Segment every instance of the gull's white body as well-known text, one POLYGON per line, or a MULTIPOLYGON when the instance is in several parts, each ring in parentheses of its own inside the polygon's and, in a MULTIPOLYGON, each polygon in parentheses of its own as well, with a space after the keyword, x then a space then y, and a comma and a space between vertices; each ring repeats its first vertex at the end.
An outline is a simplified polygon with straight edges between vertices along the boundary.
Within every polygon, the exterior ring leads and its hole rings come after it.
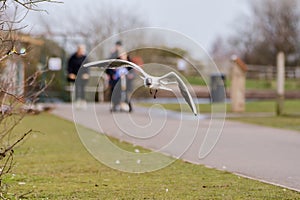
POLYGON ((167 87, 167 85, 176 83, 178 85, 182 95, 192 110, 195 115, 197 115, 197 110, 194 102, 189 92, 187 87, 181 78, 174 72, 170 72, 164 75, 159 77, 155 76, 152 76, 145 72, 142 68, 135 64, 129 61, 116 59, 112 59, 108 60, 104 60, 92 62, 83 65, 83 67, 97 67, 95 66, 106 68, 111 68, 124 67, 128 66, 133 68, 138 71, 144 76, 140 76, 144 81, 145 88, 146 87, 156 90, 165 90, 172 91, 172 89, 167 87), (169 78, 175 78, 177 82, 170 82, 163 80, 169 78))
MULTIPOLYGON (((143 77, 142 77, 144 80, 144 84, 145 86, 150 88, 151 89, 157 90, 160 89, 165 90, 172 91, 172 89, 164 86, 167 84, 170 84, 167 82, 165 82, 161 80, 161 77, 157 77, 148 75, 149 76, 143 77), (148 86, 147 86, 146 82, 147 81, 145 80, 150 78, 152 80, 152 84, 148 86)), ((173 81, 172 84, 174 83, 173 81)))

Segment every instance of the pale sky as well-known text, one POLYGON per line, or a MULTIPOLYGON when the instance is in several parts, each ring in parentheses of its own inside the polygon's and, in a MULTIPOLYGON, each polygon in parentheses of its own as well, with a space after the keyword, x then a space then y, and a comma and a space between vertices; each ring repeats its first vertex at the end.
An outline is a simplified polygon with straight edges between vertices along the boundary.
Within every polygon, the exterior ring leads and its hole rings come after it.
MULTIPOLYGON (((247 0, 109 0, 63 0, 64 4, 58 4, 52 5, 47 4, 46 8, 49 13, 46 17, 61 16, 68 12, 72 12, 72 9, 79 10, 78 8, 85 8, 90 4, 97 4, 106 1, 115 6, 126 6, 130 8, 132 7, 132 12, 142 13, 142 17, 148 21, 149 26, 160 27, 174 30, 183 34, 194 40, 205 48, 209 49, 216 37, 219 36, 228 35, 230 32, 235 20, 243 13, 247 12, 247 0)), ((34 18, 38 18, 38 15, 32 14, 29 19, 33 26, 33 30, 38 27, 35 23, 36 23, 34 18)), ((77 14, 80 18, 80 13, 77 14)))

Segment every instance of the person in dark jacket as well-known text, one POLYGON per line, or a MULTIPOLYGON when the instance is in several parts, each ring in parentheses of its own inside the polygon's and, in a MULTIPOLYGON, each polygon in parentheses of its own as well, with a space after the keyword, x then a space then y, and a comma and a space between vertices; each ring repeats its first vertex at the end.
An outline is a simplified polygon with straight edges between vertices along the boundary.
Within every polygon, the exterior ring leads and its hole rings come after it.
MULTIPOLYGON (((109 86, 110 92, 109 96, 110 100, 112 99, 112 95, 114 90, 114 88, 119 80, 116 74, 117 69, 111 69, 109 68, 105 70, 105 71, 108 76, 109 80, 109 86)), ((117 59, 119 57, 120 53, 124 51, 123 49, 122 42, 123 41, 119 40, 115 43, 115 45, 110 54, 109 59, 117 59)))
POLYGON ((76 82, 75 83, 75 95, 76 105, 78 108, 81 107, 86 107, 85 94, 85 87, 88 81, 89 77, 89 73, 88 68, 85 68, 81 67, 86 58, 85 51, 85 46, 81 45, 79 45, 76 52, 69 58, 67 72, 68 70, 68 81, 72 83, 76 82))

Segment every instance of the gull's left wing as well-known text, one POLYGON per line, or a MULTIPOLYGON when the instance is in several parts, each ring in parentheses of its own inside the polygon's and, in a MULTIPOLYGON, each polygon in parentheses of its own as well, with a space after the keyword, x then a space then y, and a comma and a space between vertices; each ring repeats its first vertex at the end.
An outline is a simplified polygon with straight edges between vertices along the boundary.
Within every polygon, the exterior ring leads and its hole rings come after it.
POLYGON ((196 116, 197 114, 197 110, 195 104, 189 91, 186 85, 180 77, 174 72, 171 72, 159 78, 162 79, 160 80, 167 78, 175 78, 178 84, 178 86, 183 97, 190 107, 192 111, 196 116))
POLYGON ((136 64, 129 61, 118 59, 110 59, 106 60, 103 60, 91 62, 84 64, 83 67, 92 67, 109 68, 113 68, 124 67, 124 65, 128 65, 141 73, 145 76, 147 76, 147 75, 142 68, 137 65, 136 64))

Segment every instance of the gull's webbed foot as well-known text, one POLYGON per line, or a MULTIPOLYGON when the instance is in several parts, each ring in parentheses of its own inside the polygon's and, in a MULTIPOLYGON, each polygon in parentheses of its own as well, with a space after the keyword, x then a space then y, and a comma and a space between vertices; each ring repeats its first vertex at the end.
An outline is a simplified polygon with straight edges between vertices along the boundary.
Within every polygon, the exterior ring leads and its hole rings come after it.
MULTIPOLYGON (((155 98, 156 100, 156 95, 158 91, 157 88, 154 93, 154 100, 155 98)), ((150 90, 150 95, 152 95, 153 93, 151 89, 150 90)))
POLYGON ((156 88, 154 95, 154 99, 156 99, 156 95, 158 91, 156 88))

